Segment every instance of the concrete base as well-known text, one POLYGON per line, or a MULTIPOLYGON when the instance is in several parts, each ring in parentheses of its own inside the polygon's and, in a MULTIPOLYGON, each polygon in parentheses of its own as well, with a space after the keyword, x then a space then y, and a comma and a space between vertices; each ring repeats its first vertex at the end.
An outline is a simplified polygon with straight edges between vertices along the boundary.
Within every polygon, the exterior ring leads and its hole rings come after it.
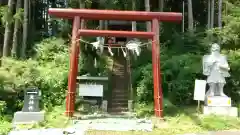
POLYGON ((133 112, 133 100, 128 100, 128 108, 129 112, 133 112))
POLYGON ((229 116, 238 117, 238 109, 235 107, 221 107, 217 106, 217 107, 208 106, 204 106, 203 110, 203 114, 208 115, 213 114, 218 115, 222 115, 229 116))
POLYGON ((17 112, 14 114, 13 123, 14 124, 33 124, 39 122, 44 121, 44 116, 45 112, 17 112))
POLYGON ((210 106, 223 107, 231 107, 231 98, 227 97, 219 96, 211 96, 207 97, 205 102, 206 106, 210 106))
POLYGON ((102 110, 105 112, 107 112, 108 106, 108 101, 107 100, 103 100, 102 103, 102 110))

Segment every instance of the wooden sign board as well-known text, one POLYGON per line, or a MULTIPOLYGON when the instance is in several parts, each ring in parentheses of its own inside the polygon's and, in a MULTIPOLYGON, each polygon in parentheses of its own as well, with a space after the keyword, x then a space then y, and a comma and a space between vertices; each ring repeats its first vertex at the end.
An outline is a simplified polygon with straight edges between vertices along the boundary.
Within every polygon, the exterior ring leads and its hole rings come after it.
POLYGON ((98 97, 103 97, 103 85, 91 84, 79 84, 79 96, 83 96, 98 97))
POLYGON ((205 100, 206 84, 206 80, 195 80, 194 96, 194 100, 203 101, 205 100))

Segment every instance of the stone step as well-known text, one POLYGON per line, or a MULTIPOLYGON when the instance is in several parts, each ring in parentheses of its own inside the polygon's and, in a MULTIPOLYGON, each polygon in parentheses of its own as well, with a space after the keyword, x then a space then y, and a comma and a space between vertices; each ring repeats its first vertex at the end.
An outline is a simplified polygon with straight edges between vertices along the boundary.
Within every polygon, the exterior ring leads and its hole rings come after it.
POLYGON ((114 103, 122 103, 126 102, 127 103, 128 102, 128 98, 113 98, 111 102, 114 103))
POLYGON ((111 112, 119 113, 128 111, 128 86, 126 85, 127 83, 128 74, 127 69, 127 64, 126 59, 120 56, 116 56, 117 58, 117 59, 115 58, 113 63, 112 72, 113 88, 111 97, 111 101, 109 104, 109 106, 108 111, 111 112))
POLYGON ((128 93, 120 93, 112 95, 112 97, 128 97, 128 93))
POLYGON ((117 69, 119 70, 114 69, 111 71, 115 73, 116 72, 124 72, 122 73, 127 72, 123 69, 117 69))
POLYGON ((124 82, 122 81, 126 81, 126 77, 124 76, 117 76, 119 77, 114 76, 112 79, 118 78, 117 79, 118 81, 112 83, 119 84, 123 84, 124 82))
POLYGON ((123 70, 119 70, 115 71, 111 71, 114 73, 125 73, 125 71, 123 70))
POLYGON ((114 65, 113 64, 114 68, 113 70, 125 69, 127 67, 123 66, 121 67, 114 65))
POLYGON ((121 74, 125 74, 127 72, 121 71, 112 71, 112 75, 121 74))
POLYGON ((123 97, 128 96, 129 93, 127 92, 119 92, 115 91, 114 93, 113 91, 112 97, 123 97))
POLYGON ((122 97, 130 95, 129 94, 129 92, 125 91, 127 92, 123 91, 119 90, 120 91, 113 91, 112 93, 112 97, 122 97))
POLYGON ((117 90, 113 90, 112 92, 113 94, 117 93, 115 94, 119 93, 122 94, 120 93, 124 93, 124 94, 129 92, 127 91, 123 90, 127 88, 126 87, 116 84, 115 85, 111 85, 119 88, 117 90))
POLYGON ((108 112, 118 112, 116 113, 127 112, 128 110, 128 108, 122 107, 115 107, 107 109, 110 111, 108 112))
POLYGON ((128 91, 123 89, 127 88, 125 86, 124 88, 120 89, 122 88, 114 89, 113 88, 113 93, 128 93, 128 91))
POLYGON ((122 70, 126 70, 125 67, 114 67, 113 70, 114 71, 122 70))
POLYGON ((121 77, 122 79, 124 77, 126 80, 125 75, 125 73, 112 73, 112 77, 117 78, 121 77))
POLYGON ((120 76, 125 76, 125 73, 121 72, 113 72, 113 76, 117 77, 120 76))
POLYGON ((128 98, 123 98, 117 97, 119 98, 112 98, 112 102, 128 102, 128 98))
POLYGON ((115 93, 111 96, 114 97, 128 97, 128 92, 124 93, 118 92, 120 93, 114 92, 115 93))
POLYGON ((120 107, 127 108, 128 106, 128 102, 112 102, 111 105, 111 107, 120 107))
POLYGON ((112 102, 127 102, 128 101, 128 97, 126 96, 124 97, 112 97, 112 102))

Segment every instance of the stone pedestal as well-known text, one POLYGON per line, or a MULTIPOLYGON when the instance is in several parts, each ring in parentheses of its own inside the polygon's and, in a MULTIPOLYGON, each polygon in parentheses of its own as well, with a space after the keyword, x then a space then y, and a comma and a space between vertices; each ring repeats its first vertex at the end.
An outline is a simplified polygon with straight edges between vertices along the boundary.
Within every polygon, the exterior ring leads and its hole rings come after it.
POLYGON ((133 100, 128 100, 128 110, 131 112, 133 112, 133 100))
POLYGON ((219 96, 209 96, 211 97, 207 97, 205 102, 207 106, 211 106, 214 107, 212 106, 223 107, 231 107, 231 98, 227 97, 219 96))
POLYGON ((231 98, 227 97, 219 96, 210 96, 212 97, 207 97, 205 101, 205 105, 203 109, 203 113, 207 115, 213 114, 217 115, 221 115, 237 117, 238 115, 238 108, 234 107, 232 107, 231 102, 231 98))
POLYGON ((103 100, 102 103, 102 110, 105 112, 107 112, 108 105, 108 101, 107 100, 103 100))
POLYGON ((44 121, 44 113, 46 112, 24 112, 18 111, 20 112, 16 112, 14 115, 13 122, 13 124, 31 124, 39 122, 44 121))
POLYGON ((229 116, 238 117, 238 108, 234 107, 229 107, 213 106, 215 107, 211 106, 204 106, 203 111, 204 114, 208 115, 213 114, 218 115, 222 115, 229 116))

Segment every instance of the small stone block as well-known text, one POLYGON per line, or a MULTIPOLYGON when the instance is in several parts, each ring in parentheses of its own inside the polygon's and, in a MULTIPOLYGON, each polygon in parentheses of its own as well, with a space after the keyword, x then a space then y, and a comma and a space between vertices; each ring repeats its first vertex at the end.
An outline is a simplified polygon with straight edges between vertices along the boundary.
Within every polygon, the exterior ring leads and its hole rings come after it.
POLYGON ((133 100, 128 100, 128 109, 131 113, 133 110, 133 100))
POLYGON ((31 124, 39 122, 44 121, 44 112, 17 112, 14 114, 13 123, 14 124, 31 124))
POLYGON ((213 106, 215 107, 211 106, 204 106, 203 111, 204 114, 207 115, 213 114, 218 115, 223 115, 227 116, 238 117, 238 109, 235 107, 219 107, 213 106))
POLYGON ((207 97, 206 101, 207 99, 207 106, 214 106, 225 107, 223 106, 227 107, 231 107, 231 98, 227 97, 219 96, 211 96, 213 97, 209 96, 211 97, 207 97))
POLYGON ((108 101, 107 100, 103 100, 102 103, 102 110, 105 112, 107 112, 108 105, 108 101))

